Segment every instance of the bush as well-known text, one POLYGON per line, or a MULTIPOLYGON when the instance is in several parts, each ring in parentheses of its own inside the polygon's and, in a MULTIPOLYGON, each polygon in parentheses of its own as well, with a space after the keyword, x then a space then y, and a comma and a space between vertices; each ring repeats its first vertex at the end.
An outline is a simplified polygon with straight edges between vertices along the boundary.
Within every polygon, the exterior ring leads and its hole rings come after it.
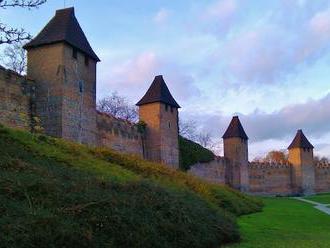
POLYGON ((213 152, 194 142, 180 136, 179 135, 179 140, 180 162, 180 168, 185 171, 190 169, 191 165, 193 165, 200 162, 209 162, 213 160, 215 156, 213 152))

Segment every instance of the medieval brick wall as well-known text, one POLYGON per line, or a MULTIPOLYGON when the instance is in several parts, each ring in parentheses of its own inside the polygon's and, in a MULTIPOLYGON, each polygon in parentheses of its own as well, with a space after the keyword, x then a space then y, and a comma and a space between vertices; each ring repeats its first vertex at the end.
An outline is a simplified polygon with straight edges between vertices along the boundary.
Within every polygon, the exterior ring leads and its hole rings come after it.
POLYGON ((257 162, 249 163, 248 169, 249 171, 249 192, 259 194, 281 195, 285 195, 292 194, 292 167, 290 164, 262 163, 257 162))
POLYGON ((27 130, 31 130, 31 107, 32 109, 31 100, 34 94, 34 82, 26 79, 26 77, 20 75, 10 70, 8 70, 0 66, 0 123, 10 127, 19 128, 27 130))
POLYGON ((144 149, 144 141, 143 136, 138 130, 137 126, 133 124, 126 121, 121 120, 109 115, 104 114, 97 112, 97 131, 98 129, 97 142, 98 146, 108 147, 117 151, 125 153, 135 154, 143 157, 144 149))
POLYGON ((190 170, 188 170, 188 173, 201 178, 207 181, 212 183, 225 184, 226 182, 226 168, 229 162, 228 160, 227 160, 223 157, 216 157, 214 160, 207 163, 198 163, 192 166, 190 170))
POLYGON ((330 164, 328 163, 320 163, 315 166, 315 192, 329 192, 330 190, 330 164))

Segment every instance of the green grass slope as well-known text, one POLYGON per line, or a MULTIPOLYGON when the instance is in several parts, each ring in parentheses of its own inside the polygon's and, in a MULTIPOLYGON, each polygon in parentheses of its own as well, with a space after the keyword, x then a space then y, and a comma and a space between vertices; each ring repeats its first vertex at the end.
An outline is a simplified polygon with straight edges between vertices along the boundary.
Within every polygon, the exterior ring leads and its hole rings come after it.
POLYGON ((0 126, 0 247, 217 247, 222 244, 239 240, 239 234, 234 215, 239 215, 259 211, 262 205, 259 201, 228 188, 205 183, 182 172, 176 172, 162 165, 144 161, 133 156, 123 155, 104 149, 94 149, 57 139, 10 129, 0 126))
POLYGON ((313 205, 293 199, 285 198, 263 198, 265 205, 263 212, 239 217, 239 224, 242 235, 242 243, 225 246, 229 248, 280 248, 326 248, 330 247, 330 216, 314 208, 313 205))

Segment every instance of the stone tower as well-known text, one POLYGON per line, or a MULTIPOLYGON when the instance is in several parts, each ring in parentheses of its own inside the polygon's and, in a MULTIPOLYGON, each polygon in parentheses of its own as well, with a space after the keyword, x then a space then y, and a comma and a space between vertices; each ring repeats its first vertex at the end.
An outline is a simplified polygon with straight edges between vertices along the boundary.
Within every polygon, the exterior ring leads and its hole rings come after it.
POLYGON ((145 142, 146 152, 145 157, 150 160, 163 163, 175 168, 179 168, 179 158, 178 135, 178 110, 180 107, 171 94, 162 76, 160 75, 155 77, 150 87, 144 96, 137 104, 139 107, 139 115, 140 121, 144 121, 146 124, 146 138, 145 142))
POLYGON ((27 73, 28 77, 36 80, 36 113, 40 120, 46 134, 67 139, 74 141, 92 145, 96 143, 96 65, 99 59, 92 49, 75 16, 74 8, 68 8, 57 10, 55 15, 38 35, 24 47, 27 51, 28 60, 27 73))
POLYGON ((308 140, 305 136, 302 130, 298 130, 296 135, 292 142, 288 148, 289 152, 289 161, 292 165, 293 173, 292 172, 293 180, 293 187, 296 193, 301 194, 310 194, 314 193, 315 181, 315 170, 313 158, 313 146, 308 140))
POLYGON ((242 191, 248 191, 249 186, 248 165, 248 137, 245 132, 238 117, 239 116, 234 116, 231 121, 229 126, 223 136, 224 148, 224 157, 230 161, 226 172, 227 180, 228 184, 234 188, 238 189, 242 191))

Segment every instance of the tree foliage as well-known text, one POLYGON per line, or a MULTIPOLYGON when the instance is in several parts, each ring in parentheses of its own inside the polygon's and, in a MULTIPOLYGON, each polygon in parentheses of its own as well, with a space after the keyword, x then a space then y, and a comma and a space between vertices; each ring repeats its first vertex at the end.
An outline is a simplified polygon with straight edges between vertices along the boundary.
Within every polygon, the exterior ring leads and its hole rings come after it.
POLYGON ((213 152, 207 149, 199 144, 185 138, 181 136, 179 136, 179 140, 180 160, 180 168, 185 171, 190 169, 191 166, 197 163, 206 163, 211 161, 214 160, 215 156, 213 152))
POLYGON ((252 161, 259 162, 269 162, 284 163, 288 161, 288 155, 286 151, 280 150, 273 150, 269 152, 268 152, 265 157, 257 158, 256 158, 252 161))
MULTIPOLYGON (((13 43, 31 39, 31 35, 22 28, 17 28, 5 23, 0 19, 0 45, 3 44, 11 44, 13 43)), ((41 5, 45 3, 47 0, 0 0, 0 9, 15 8, 25 8, 30 9, 37 8, 41 5)))

